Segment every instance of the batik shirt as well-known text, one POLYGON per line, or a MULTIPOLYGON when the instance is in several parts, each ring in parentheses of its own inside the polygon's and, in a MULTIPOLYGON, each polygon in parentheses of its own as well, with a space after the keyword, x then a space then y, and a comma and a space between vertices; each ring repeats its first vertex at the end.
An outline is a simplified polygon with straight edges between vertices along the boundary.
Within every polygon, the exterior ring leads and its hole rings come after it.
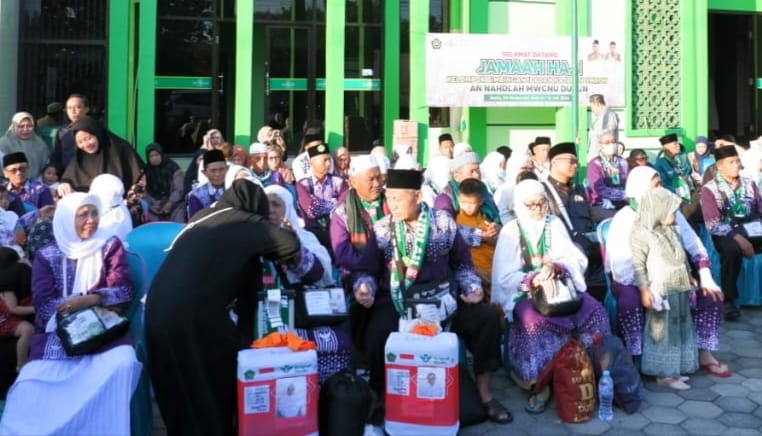
POLYGON ((301 180, 296 184, 297 196, 297 201, 303 218, 305 222, 305 228, 316 227, 328 229, 328 219, 331 212, 336 206, 339 198, 348 188, 346 181, 338 177, 329 174, 322 181, 318 181, 314 176, 310 176, 301 180))
MULTIPOLYGON (((701 193, 701 199, 702 211, 706 227, 712 235, 719 236, 733 237, 737 232, 731 227, 731 221, 735 218, 741 218, 742 222, 744 217, 734 217, 730 207, 729 199, 724 198, 720 191, 718 180, 719 175, 703 186, 701 193)), ((762 217, 762 204, 757 186, 752 180, 744 177, 740 177, 738 186, 733 190, 733 194, 739 195, 743 192, 743 197, 740 199, 747 214, 745 217, 762 217)))
POLYGON ((38 181, 33 179, 28 179, 21 188, 16 188, 12 186, 10 182, 6 183, 9 193, 10 208, 20 216, 30 211, 25 209, 25 203, 38 209, 44 206, 54 204, 50 189, 45 185, 38 181))
MULTIPOLYGON (((468 294, 482 288, 481 281, 474 268, 468 246, 459 232, 456 222, 445 210, 431 209, 429 240, 426 245, 426 253, 415 283, 439 283, 453 275, 461 294, 468 294)), ((358 274, 354 284, 354 290, 361 284, 365 284, 379 298, 390 299, 390 263, 393 257, 392 230, 393 221, 391 215, 387 215, 374 224, 375 239, 369 241, 367 249, 374 258, 366 267, 366 271, 358 274)), ((408 253, 412 252, 415 239, 415 227, 407 226, 405 231, 406 249, 408 253)))
POLYGON ((225 190, 222 187, 216 188, 211 185, 207 182, 196 187, 188 194, 188 217, 189 219, 200 210, 210 206, 215 202, 219 200, 225 190))

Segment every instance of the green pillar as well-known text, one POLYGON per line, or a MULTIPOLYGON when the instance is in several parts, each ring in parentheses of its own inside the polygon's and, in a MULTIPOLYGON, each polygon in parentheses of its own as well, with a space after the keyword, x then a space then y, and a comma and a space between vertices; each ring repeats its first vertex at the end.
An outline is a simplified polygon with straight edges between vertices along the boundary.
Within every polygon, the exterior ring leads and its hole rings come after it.
POLYGON ((251 109, 254 105, 252 90, 254 79, 253 71, 254 15, 254 1, 237 2, 236 39, 236 69, 234 125, 234 143, 246 145, 250 144, 253 132, 252 123, 252 113, 251 109))
MULTIPOLYGON (((18 50, 19 16, 20 2, 12 1, 0 1, 0 51, 3 55, 0 65, 0 120, 7 124, 2 124, 3 128, 9 124, 12 117, 17 111, 18 65, 18 50)), ((36 108, 24 108, 33 113, 36 108)))
MULTIPOLYGON (((131 60, 130 51, 130 16, 132 1, 110 1, 109 6, 108 34, 107 97, 107 125, 110 130, 122 137, 133 141, 128 122, 130 87, 131 80, 130 73, 131 60)), ((147 144, 138 144, 142 147, 147 144)))
POLYGON ((400 73, 400 14, 399 5, 391 1, 386 1, 384 5, 384 15, 383 26, 384 40, 383 57, 384 61, 382 86, 383 90, 383 144, 390 150, 393 134, 393 121, 399 118, 400 99, 399 95, 400 73))
MULTIPOLYGON (((696 48, 694 65, 708 65, 708 12, 708 0, 695 0, 694 5, 694 39, 696 48)), ((709 104, 708 91, 709 87, 708 68, 692 68, 696 77, 695 84, 696 108, 708 108, 709 104)), ((696 116, 695 133, 694 137, 700 135, 708 135, 709 125, 708 114, 709 110, 696 110, 696 116)))
MULTIPOLYGON (((707 22, 706 11, 706 2, 703 0, 703 29, 697 23, 699 4, 696 0, 681 0, 679 4, 680 24, 678 29, 680 36, 680 70, 681 74, 680 89, 681 110, 680 115, 680 126, 684 133, 683 143, 687 150, 692 150, 694 145, 693 140, 698 133, 698 123, 699 117, 698 112, 703 112, 705 120, 708 116, 707 102, 702 106, 698 105, 699 82, 697 70, 702 69, 706 78, 706 68, 697 68, 696 65, 706 65, 706 59, 704 64, 699 63, 697 39, 699 30, 705 32, 703 38, 706 43, 707 22), (696 110, 700 107, 704 110, 696 110)), ((700 50, 706 53, 708 47, 705 43, 700 50)), ((708 88, 706 80, 703 85, 708 88)), ((707 134, 706 130, 702 134, 707 134)))
POLYGON ((429 113, 426 101, 425 36, 429 29, 429 1, 410 1, 410 68, 409 73, 410 81, 409 104, 410 120, 418 123, 418 160, 425 166, 428 159, 428 137, 429 113))
POLYGON ((326 79, 325 102, 325 122, 326 138, 331 150, 344 145, 344 92, 343 86, 344 76, 345 25, 346 7, 344 0, 328 0, 326 8, 326 29, 332 29, 326 32, 326 79))
POLYGON ((138 36, 140 49, 138 55, 137 88, 138 101, 137 106, 137 130, 136 143, 139 155, 143 153, 146 145, 154 141, 155 117, 155 87, 154 82, 156 67, 156 39, 157 17, 157 0, 140 0, 139 26, 140 32, 138 36))
MULTIPOLYGON (((556 113, 556 135, 555 142, 562 142, 573 141, 579 136, 581 148, 579 146, 580 158, 583 162, 587 150, 587 138, 586 134, 587 126, 587 118, 586 111, 569 106, 559 108, 556 113), (579 126, 573 126, 573 110, 579 111, 579 126)), ((587 0, 558 0, 556 3, 556 31, 559 36, 571 36, 573 23, 571 19, 572 1, 577 1, 577 12, 578 16, 577 27, 579 36, 586 36, 590 35, 589 5, 587 0)), ((580 107, 586 107, 587 101, 579 100, 580 107)))
MULTIPOLYGON (((467 142, 471 145, 473 150, 483 157, 486 156, 489 147, 486 142, 487 130, 486 122, 487 108, 483 107, 471 107, 464 108, 465 132, 463 132, 463 140, 467 142)), ((469 3, 467 17, 463 17, 464 33, 488 33, 488 0, 470 0, 469 3)))

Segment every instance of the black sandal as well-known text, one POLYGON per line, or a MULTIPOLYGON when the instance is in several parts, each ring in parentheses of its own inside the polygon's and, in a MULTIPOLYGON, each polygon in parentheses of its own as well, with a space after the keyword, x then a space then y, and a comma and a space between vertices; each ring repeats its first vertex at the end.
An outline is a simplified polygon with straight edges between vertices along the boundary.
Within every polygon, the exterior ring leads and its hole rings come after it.
POLYGON ((496 399, 494 398, 489 401, 483 404, 484 407, 489 419, 494 422, 500 424, 507 424, 513 422, 513 415, 496 399))

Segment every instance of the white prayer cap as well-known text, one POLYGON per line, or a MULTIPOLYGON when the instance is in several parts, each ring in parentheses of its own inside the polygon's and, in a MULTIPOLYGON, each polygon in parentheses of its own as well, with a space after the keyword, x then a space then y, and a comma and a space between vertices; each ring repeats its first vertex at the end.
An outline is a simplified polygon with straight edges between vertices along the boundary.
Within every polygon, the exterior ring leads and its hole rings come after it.
POLYGON ((259 142, 255 142, 250 145, 249 150, 249 154, 253 155, 254 154, 258 154, 267 153, 268 149, 267 145, 264 144, 259 142))
POLYGON ((450 162, 450 171, 453 172, 466 165, 471 164, 480 164, 479 155, 474 152, 466 152, 461 154, 456 154, 450 162))
POLYGON ((384 156, 380 156, 379 158, 377 155, 377 160, 381 174, 387 174, 388 169, 391 167, 391 163, 388 157, 384 156))
POLYGON ((379 164, 377 159, 374 155, 364 154, 362 155, 358 155, 351 158, 349 170, 349 175, 350 177, 368 169, 374 168, 378 168, 379 164))
POLYGON ((399 157, 394 166, 394 169, 420 170, 420 166, 415 157, 409 154, 406 154, 399 157))
POLYGON ((473 150, 470 144, 461 142, 454 145, 453 154, 454 157, 458 157, 457 156, 468 152, 472 152, 473 150))

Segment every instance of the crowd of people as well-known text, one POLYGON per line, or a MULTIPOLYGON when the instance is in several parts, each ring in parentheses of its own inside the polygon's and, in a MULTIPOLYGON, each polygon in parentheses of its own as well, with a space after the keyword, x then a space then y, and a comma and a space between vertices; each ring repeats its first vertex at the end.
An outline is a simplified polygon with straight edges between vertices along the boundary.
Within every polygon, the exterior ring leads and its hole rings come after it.
MULTIPOLYGON (((83 95, 71 95, 64 106, 70 123, 59 127, 51 148, 35 132, 33 115, 20 111, 0 143, 4 178, 0 191, 0 334, 16 337, 17 380, 8 393, 0 433, 129 433, 129 402, 142 368, 126 334, 85 355, 69 355, 56 331, 61 318, 89 307, 119 308, 130 302, 134 291, 123 242, 132 228, 156 220, 189 223, 175 239, 147 294, 145 319, 150 374, 164 422, 171 434, 212 434, 235 429, 235 353, 255 340, 258 294, 268 281, 343 287, 350 304, 345 326, 302 332, 307 338, 328 337, 332 352, 345 347, 367 370, 377 403, 371 421, 382 417, 385 401, 384 342, 410 317, 442 325, 458 335, 472 355, 478 393, 489 419, 506 425, 513 416, 493 395, 489 384, 505 357, 516 385, 530 391, 558 350, 574 335, 588 346, 595 334, 618 334, 644 374, 675 390, 689 389, 690 374, 700 369, 721 378, 732 372, 711 353, 719 347, 719 322, 740 318, 737 283, 742 260, 762 251, 761 150, 738 146, 732 137, 696 139, 696 150, 686 154, 673 133, 660 137, 661 149, 652 161, 643 149, 626 152, 615 131, 604 130, 592 139, 586 176, 579 180, 579 144, 538 137, 527 146, 499 147, 482 157, 447 133, 438 137, 438 153, 424 170, 409 146, 395 146, 390 157, 383 146, 354 156, 344 146, 331 151, 320 129, 305 131, 299 154, 287 164, 286 143, 276 126, 264 126, 248 148, 226 142, 222 131, 211 128, 185 171, 164 153, 160 143, 146 146, 144 160, 130 145, 88 115, 88 101, 83 95), (537 306, 541 294, 558 281, 579 297, 571 313, 543 314, 537 306), (610 234, 632 236, 601 246, 595 229, 610 218, 610 234), (603 303, 607 274, 617 306, 616 319, 610 320, 603 303), (426 295, 439 300, 435 312, 410 303, 413 295, 426 295), (720 253, 719 285, 712 276, 707 247, 720 253), (31 406, 51 411, 44 422, 28 414, 31 406)), ((553 394, 549 387, 527 396, 526 411, 541 414, 553 394)), ((321 360, 321 379, 349 365, 348 359, 321 360)))

